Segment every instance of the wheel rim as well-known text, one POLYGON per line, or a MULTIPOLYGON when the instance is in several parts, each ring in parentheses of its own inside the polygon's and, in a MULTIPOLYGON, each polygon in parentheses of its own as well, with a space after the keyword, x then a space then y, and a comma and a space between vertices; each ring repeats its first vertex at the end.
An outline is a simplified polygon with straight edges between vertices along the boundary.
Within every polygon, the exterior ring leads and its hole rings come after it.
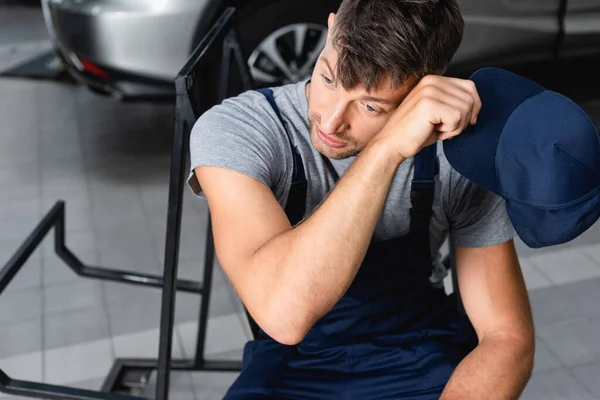
POLYGON ((327 28, 323 25, 307 23, 299 23, 285 26, 273 32, 263 40, 251 54, 248 60, 250 71, 257 86, 261 87, 292 83, 309 78, 319 55, 326 42, 327 28))

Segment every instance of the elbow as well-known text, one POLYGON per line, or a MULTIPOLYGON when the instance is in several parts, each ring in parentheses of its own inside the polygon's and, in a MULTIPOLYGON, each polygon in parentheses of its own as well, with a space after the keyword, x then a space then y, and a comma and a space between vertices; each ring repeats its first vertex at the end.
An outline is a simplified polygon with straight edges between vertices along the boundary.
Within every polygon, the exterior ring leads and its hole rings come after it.
POLYGON ((274 340, 284 345, 296 345, 302 341, 312 326, 308 319, 302 317, 307 314, 297 310, 292 312, 282 307, 275 306, 269 311, 264 313, 262 325, 260 324, 264 332, 274 340))
POLYGON ((535 341, 532 341, 531 343, 525 346, 524 347, 524 368, 529 379, 532 376, 534 367, 535 349, 535 341))
POLYGON ((534 365, 535 352, 536 344, 535 336, 532 330, 521 335, 521 340, 517 346, 520 350, 523 368, 528 377, 532 376, 534 365))
POLYGON ((285 345, 289 345, 291 346, 296 345, 302 341, 306 334, 298 330, 290 329, 282 329, 273 331, 273 334, 269 335, 274 340, 281 344, 285 345))
POLYGON ((520 334, 512 333, 495 335, 491 340, 498 340, 497 347, 506 349, 510 352, 513 365, 513 367, 520 371, 520 375, 529 379, 533 373, 535 353, 535 338, 532 332, 524 332, 520 334))
POLYGON ((523 382, 528 382, 532 377, 534 368, 534 364, 535 344, 531 344, 533 345, 527 346, 523 345, 518 348, 518 357, 514 366, 516 371, 519 371, 519 375, 523 382))
POLYGON ((285 318, 283 319, 279 318, 269 320, 266 326, 265 332, 274 340, 284 345, 296 345, 304 339, 309 330, 306 326, 291 318, 285 318))

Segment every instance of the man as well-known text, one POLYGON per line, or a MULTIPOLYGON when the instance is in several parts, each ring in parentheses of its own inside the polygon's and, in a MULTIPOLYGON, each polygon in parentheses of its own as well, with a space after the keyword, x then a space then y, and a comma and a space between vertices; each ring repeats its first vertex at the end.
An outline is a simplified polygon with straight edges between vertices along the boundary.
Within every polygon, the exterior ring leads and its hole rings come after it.
POLYGON ((475 121, 481 107, 474 82, 441 76, 462 40, 463 20, 454 0, 344 0, 336 15, 330 15, 328 39, 309 81, 273 88, 273 98, 266 92, 248 91, 205 112, 192 129, 190 188, 206 197, 211 211, 217 256, 228 278, 261 330, 258 338, 245 345, 243 370, 225 397, 230 399, 518 399, 532 371, 534 338, 530 308, 513 241, 513 231, 501 199, 466 180, 450 167, 437 141, 449 140, 475 121), (440 283, 445 271, 439 260, 439 249, 449 234, 453 240, 462 300, 478 341, 473 347, 468 329, 452 297, 447 297, 440 283))

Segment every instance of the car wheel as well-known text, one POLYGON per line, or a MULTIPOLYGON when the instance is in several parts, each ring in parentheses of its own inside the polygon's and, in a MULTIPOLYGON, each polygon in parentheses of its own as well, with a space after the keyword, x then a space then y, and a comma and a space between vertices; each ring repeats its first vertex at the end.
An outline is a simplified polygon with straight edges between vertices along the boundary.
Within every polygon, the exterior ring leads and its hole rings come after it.
POLYGON ((310 77, 317 58, 325 43, 327 32, 327 20, 329 13, 336 11, 339 6, 339 0, 300 0, 296 1, 284 0, 272 1, 254 1, 239 11, 238 17, 238 30, 242 47, 248 58, 248 66, 257 86, 261 87, 278 85, 296 82, 310 77))
MULTIPOLYGON (((337 11, 341 0, 253 0, 237 10, 236 17, 236 25, 242 49, 247 58, 248 66, 257 87, 276 86, 296 82, 310 77, 317 58, 325 43, 327 31, 327 20, 329 13, 337 11)), ((229 82, 228 97, 238 93, 242 90, 240 77, 233 75, 229 82)), ((201 38, 197 37, 195 43, 199 43, 201 38)))

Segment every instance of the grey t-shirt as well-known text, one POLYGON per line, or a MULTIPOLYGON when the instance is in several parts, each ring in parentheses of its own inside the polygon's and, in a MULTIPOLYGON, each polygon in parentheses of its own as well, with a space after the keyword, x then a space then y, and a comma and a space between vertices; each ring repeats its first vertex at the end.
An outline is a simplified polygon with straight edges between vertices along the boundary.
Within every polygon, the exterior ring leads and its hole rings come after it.
MULTIPOLYGON (((196 195, 202 196, 202 190, 192 170, 199 166, 217 166, 237 171, 258 180, 270 188, 281 205, 285 207, 292 179, 293 158, 285 130, 278 117, 264 96, 256 91, 249 91, 225 101, 205 112, 194 125, 190 139, 191 169, 187 184, 196 195)), ((463 247, 482 247, 501 243, 513 238, 514 231, 506 212, 503 200, 498 196, 482 189, 457 173, 449 164, 443 153, 443 146, 438 145, 439 173, 436 177, 432 220, 430 224, 430 243, 435 269, 431 279, 438 283, 446 274, 440 262, 440 249, 449 233, 455 245, 463 247)), ((307 81, 273 88, 275 100, 302 158, 308 183, 307 193, 306 216, 311 213, 334 187, 337 178, 343 176, 355 157, 342 160, 329 159, 335 171, 329 169, 318 151, 312 146, 309 133, 308 108, 305 90, 307 81)), ((414 164, 412 158, 404 161, 398 169, 374 233, 374 240, 384 240, 408 233, 410 221, 409 210, 411 206, 410 195, 414 164)))

